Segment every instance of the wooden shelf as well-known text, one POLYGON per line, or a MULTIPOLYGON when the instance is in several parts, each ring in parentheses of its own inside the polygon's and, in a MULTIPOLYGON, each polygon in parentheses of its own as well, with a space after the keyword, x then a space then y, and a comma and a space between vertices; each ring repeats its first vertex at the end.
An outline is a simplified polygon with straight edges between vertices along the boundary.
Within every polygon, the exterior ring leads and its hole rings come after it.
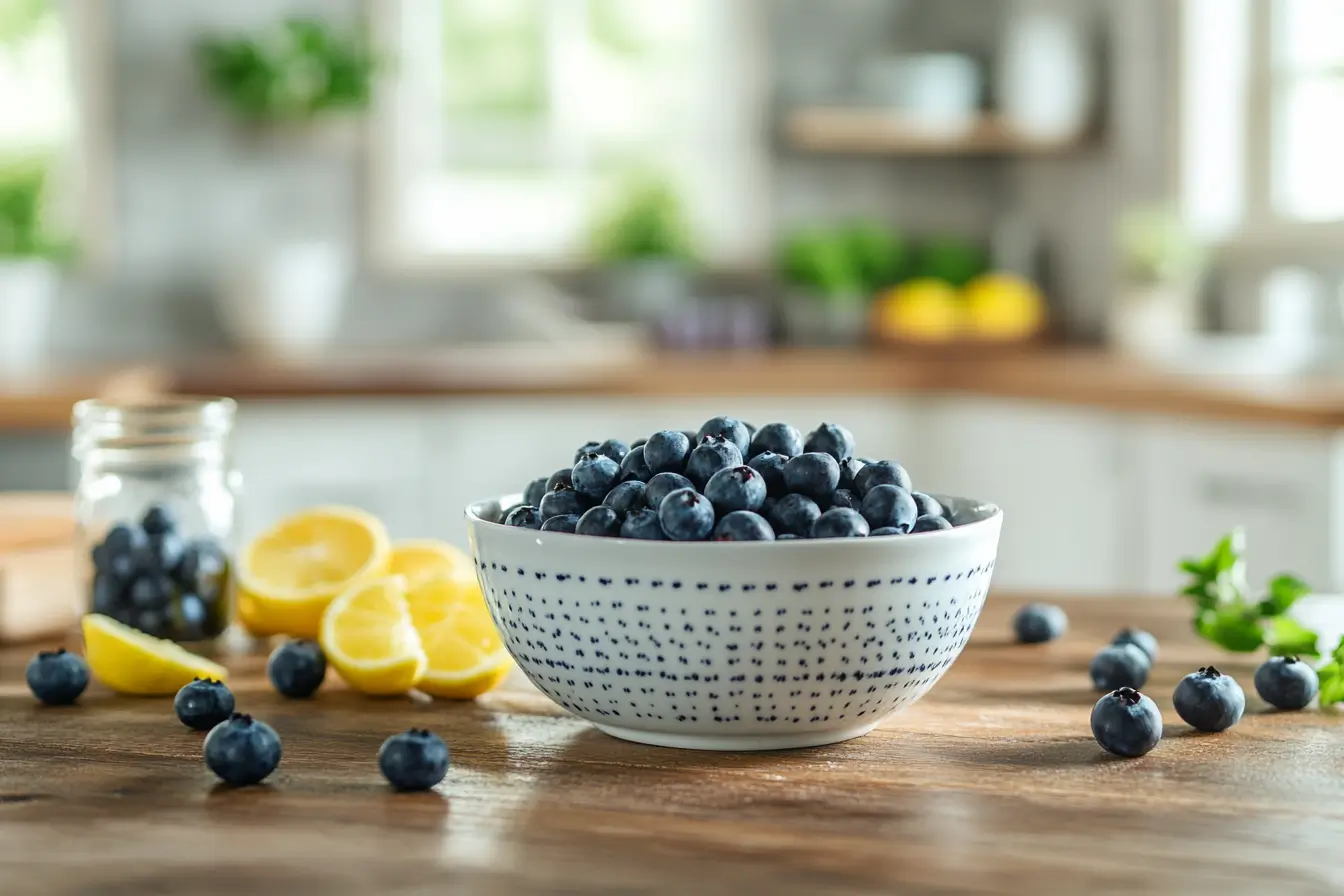
POLYGON ((966 131, 955 134, 940 134, 882 108, 804 108, 790 113, 784 121, 784 134, 794 148, 816 152, 861 154, 929 156, 950 155, 1056 154, 1077 151, 1090 145, 1087 135, 1059 140, 1037 140, 1016 133, 996 116, 983 115, 966 131))

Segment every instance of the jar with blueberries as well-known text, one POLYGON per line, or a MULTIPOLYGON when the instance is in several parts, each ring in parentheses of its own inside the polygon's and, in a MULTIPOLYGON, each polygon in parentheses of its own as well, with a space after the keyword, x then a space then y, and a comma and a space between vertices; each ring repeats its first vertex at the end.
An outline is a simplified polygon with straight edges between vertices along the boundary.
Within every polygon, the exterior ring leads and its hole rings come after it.
POLYGON ((168 398, 137 403, 115 403, 89 399, 74 406, 72 457, 76 471, 76 515, 84 562, 81 579, 87 589, 87 608, 152 635, 181 642, 208 641, 222 634, 231 619, 230 559, 241 480, 231 463, 230 439, 237 405, 227 398, 168 398))

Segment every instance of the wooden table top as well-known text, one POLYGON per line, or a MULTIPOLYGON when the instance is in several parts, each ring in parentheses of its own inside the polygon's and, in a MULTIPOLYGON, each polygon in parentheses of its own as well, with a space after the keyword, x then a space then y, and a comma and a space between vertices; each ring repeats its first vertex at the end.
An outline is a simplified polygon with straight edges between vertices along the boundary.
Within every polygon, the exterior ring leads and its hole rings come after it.
POLYGON ((1221 656, 1189 635, 1185 606, 1174 600, 1077 600, 1066 602, 1072 629, 1060 643, 1031 647, 1008 644, 1007 620, 1019 601, 995 596, 967 649, 928 697, 862 739, 831 747, 772 754, 704 754, 638 746, 607 738, 529 689, 512 683, 472 705, 365 699, 330 684, 311 702, 284 701, 266 687, 259 655, 233 662, 239 706, 272 723, 284 740, 284 761, 266 785, 237 791, 217 786, 200 759, 201 737, 175 721, 168 700, 119 698, 93 688, 75 708, 39 708, 21 685, 27 651, 0 651, 0 893, 19 894, 320 894, 867 893, 1113 892, 1326 893, 1344 888, 1344 728, 1336 712, 1268 713, 1249 682, 1255 661, 1221 656), (1146 625, 1163 640, 1151 690, 1167 722, 1164 742, 1142 760, 1120 760, 1104 755, 1090 737, 1087 659, 1120 625, 1146 625), (453 767, 440 790, 421 794, 392 793, 379 778, 374 755, 385 736, 415 724, 442 733, 453 749, 453 767), (1181 675, 1213 659, 1248 689, 1248 716, 1231 732, 1194 734, 1171 710, 1170 692, 1181 675))

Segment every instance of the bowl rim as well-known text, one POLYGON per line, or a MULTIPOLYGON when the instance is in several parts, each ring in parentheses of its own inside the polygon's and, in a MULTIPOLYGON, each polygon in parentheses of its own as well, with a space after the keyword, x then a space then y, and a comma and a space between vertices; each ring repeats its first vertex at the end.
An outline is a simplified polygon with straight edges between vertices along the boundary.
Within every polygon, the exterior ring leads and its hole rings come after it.
MULTIPOLYGON (((841 544, 860 549, 879 549, 899 544, 909 544, 911 539, 921 539, 920 543, 929 544, 938 538, 940 544, 977 539, 988 529, 1000 526, 1003 515, 1002 508, 993 502, 929 492, 936 499, 970 503, 986 511, 984 518, 948 529, 900 535, 854 538, 812 539, 808 538, 790 539, 783 542, 767 541, 716 542, 712 541, 655 541, 617 537, 597 537, 561 532, 545 532, 545 536, 580 540, 584 544, 643 546, 658 546, 659 550, 699 551, 748 550, 817 550, 841 544)), ((484 508, 495 505, 502 509, 522 502, 522 492, 474 501, 466 505, 464 513, 469 525, 480 525, 520 535, 541 535, 538 530, 510 527, 481 516, 484 508)))

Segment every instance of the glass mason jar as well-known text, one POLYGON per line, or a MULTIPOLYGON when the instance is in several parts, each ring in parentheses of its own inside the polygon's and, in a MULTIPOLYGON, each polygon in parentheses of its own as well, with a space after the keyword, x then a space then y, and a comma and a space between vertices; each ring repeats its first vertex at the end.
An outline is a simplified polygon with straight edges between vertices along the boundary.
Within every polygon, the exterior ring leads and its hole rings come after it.
POLYGON ((233 468, 229 442, 237 404, 226 398, 170 398, 139 403, 111 403, 89 399, 74 406, 72 456, 76 478, 76 516, 84 560, 80 578, 87 590, 87 607, 154 636, 185 642, 207 641, 223 633, 231 618, 230 561, 241 479, 233 468))

